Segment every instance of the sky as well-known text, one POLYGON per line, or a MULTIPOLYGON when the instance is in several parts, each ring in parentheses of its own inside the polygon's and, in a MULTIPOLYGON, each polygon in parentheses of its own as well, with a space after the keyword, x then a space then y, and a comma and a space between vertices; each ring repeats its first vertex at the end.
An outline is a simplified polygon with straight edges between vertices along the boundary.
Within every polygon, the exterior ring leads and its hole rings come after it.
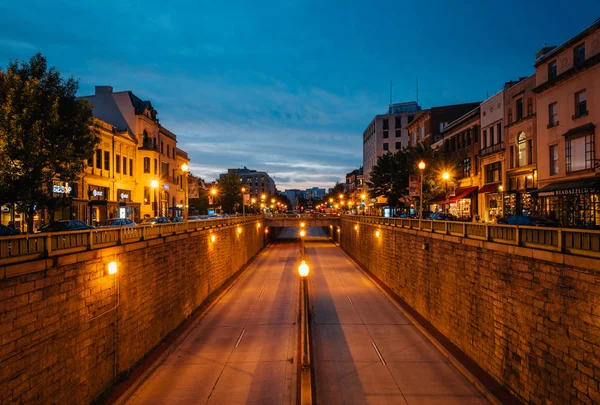
POLYGON ((279 190, 292 188, 331 187, 348 173, 362 165, 362 133, 376 114, 387 112, 391 79, 394 103, 416 100, 416 76, 419 80, 418 103, 423 107, 480 101, 500 90, 505 81, 534 74, 535 53, 545 45, 559 45, 600 18, 600 1, 510 0, 492 2, 483 0, 377 1, 348 2, 318 0, 250 1, 131 1, 93 0, 17 1, 1 0, 0 5, 0 68, 16 58, 24 60, 39 51, 65 75, 80 79, 80 96, 93 94, 95 85, 111 85, 115 91, 130 90, 143 100, 150 100, 157 111, 161 124, 177 134, 178 146, 189 153, 192 173, 211 181, 228 168, 245 167, 270 173, 279 190))

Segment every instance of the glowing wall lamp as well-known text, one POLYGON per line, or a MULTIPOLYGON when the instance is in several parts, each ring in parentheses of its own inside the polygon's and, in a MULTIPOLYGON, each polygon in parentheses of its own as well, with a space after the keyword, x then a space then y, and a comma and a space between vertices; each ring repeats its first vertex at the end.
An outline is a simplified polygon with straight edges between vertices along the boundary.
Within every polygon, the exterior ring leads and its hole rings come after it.
POLYGON ((211 244, 212 242, 213 244, 216 240, 216 237, 213 233, 210 237, 211 244))
POLYGON ((112 275, 117 273, 118 269, 117 262, 113 261, 113 262, 108 263, 108 274, 112 275))
POLYGON ((378 229, 375 234, 375 235, 378 239, 381 235, 381 233, 378 229))
POLYGON ((237 233, 240 234, 242 233, 242 228, 240 227, 237 228, 237 233))
POLYGON ((355 231, 358 231, 359 227, 360 226, 356 225, 354 227, 355 231))

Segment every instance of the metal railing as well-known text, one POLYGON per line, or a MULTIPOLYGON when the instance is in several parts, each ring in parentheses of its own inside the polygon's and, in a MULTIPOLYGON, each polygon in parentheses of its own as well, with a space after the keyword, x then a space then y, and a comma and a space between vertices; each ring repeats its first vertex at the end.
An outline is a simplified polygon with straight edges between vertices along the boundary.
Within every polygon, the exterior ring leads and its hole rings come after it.
POLYGON ((422 220, 405 218, 391 218, 367 216, 343 215, 343 219, 364 223, 406 228, 428 232, 444 234, 499 243, 590 257, 600 258, 600 231, 594 230, 524 226, 447 221, 422 220))
POLYGON ((237 225, 264 220, 262 216, 248 216, 174 223, 150 225, 143 225, 130 227, 100 228, 88 230, 63 232, 28 234, 13 236, 0 237, 0 265, 12 264, 26 261, 82 251, 114 246, 198 230, 237 225))

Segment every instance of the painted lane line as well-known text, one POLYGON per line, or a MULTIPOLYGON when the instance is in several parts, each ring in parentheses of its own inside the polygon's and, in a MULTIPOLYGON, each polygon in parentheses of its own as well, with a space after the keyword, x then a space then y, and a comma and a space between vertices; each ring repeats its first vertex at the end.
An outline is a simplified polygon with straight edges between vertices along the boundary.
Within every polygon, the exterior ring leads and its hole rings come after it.
POLYGON ((235 346, 236 349, 239 345, 244 335, 245 331, 245 329, 243 329, 239 337, 235 346))
POLYGON ((372 340, 372 345, 378 356, 382 364, 385 366, 386 364, 379 350, 378 349, 376 344, 372 340))

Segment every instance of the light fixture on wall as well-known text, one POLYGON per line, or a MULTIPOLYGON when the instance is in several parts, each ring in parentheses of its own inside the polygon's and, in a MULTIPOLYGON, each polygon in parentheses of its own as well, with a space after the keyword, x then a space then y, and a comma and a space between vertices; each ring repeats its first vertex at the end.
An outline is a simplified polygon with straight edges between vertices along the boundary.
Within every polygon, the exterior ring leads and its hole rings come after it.
POLYGON ((216 237, 213 233, 210 237, 211 244, 212 242, 213 244, 216 240, 216 237))
POLYGON ((378 229, 375 234, 375 235, 378 239, 381 235, 381 233, 378 229))
POLYGON ((358 231, 359 230, 359 226, 357 225, 354 226, 355 231, 358 231))
POLYGON ((240 234, 242 233, 242 228, 240 227, 237 228, 237 233, 240 234))
POLYGON ((118 269, 117 262, 115 261, 108 263, 107 270, 108 274, 112 275, 117 273, 118 269))

